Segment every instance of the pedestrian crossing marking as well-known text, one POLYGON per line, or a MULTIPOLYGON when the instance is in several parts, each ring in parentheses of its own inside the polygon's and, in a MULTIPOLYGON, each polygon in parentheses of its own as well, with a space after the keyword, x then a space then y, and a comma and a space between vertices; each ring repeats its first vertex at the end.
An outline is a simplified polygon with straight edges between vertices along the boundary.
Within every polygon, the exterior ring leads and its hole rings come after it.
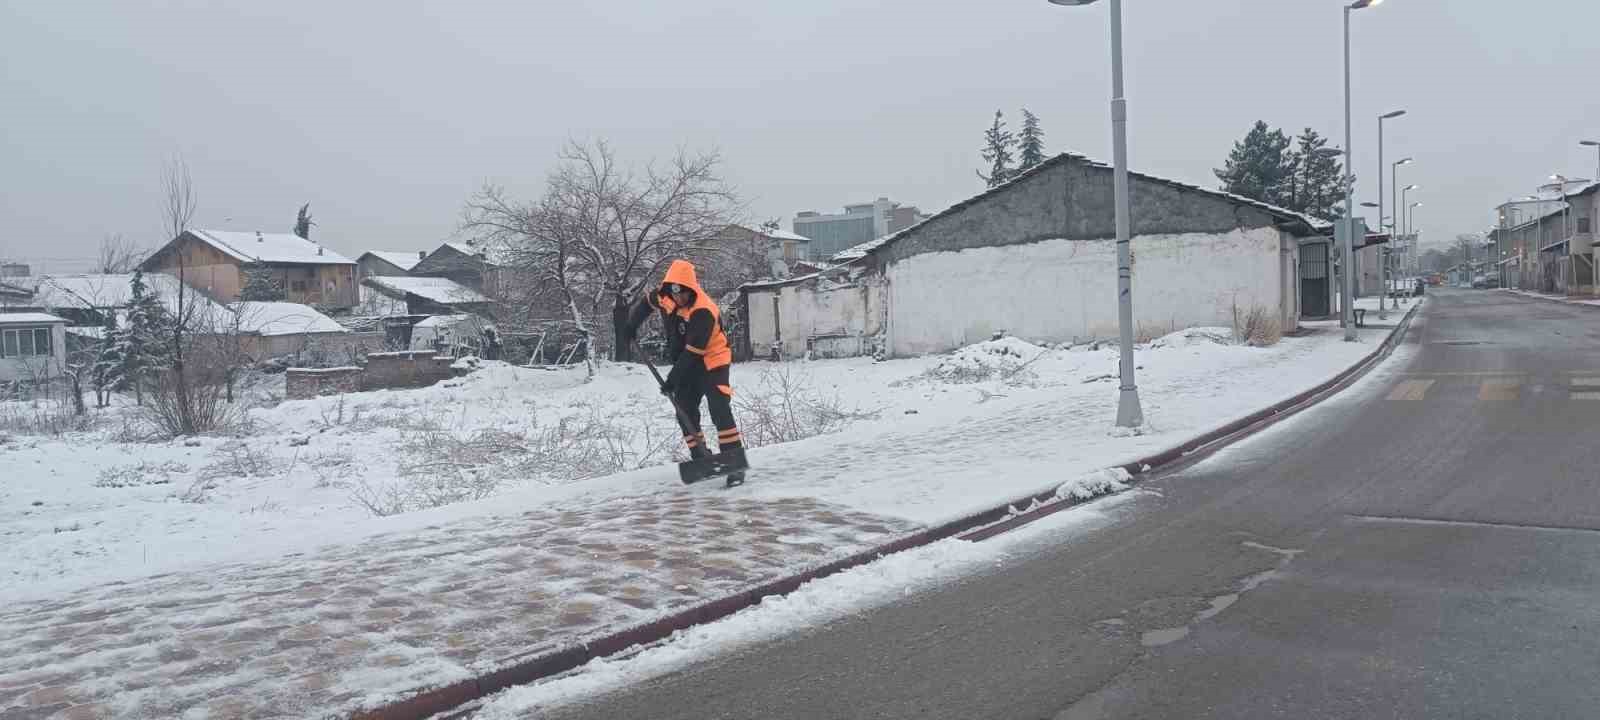
POLYGON ((1432 380, 1408 380, 1398 383, 1395 389, 1389 394, 1388 399, 1396 401, 1414 401, 1423 399, 1427 391, 1436 381, 1432 380))
POLYGON ((1573 388, 1600 388, 1600 377, 1576 377, 1571 379, 1570 383, 1573 388))
POLYGON ((1478 399, 1486 401, 1508 401, 1517 399, 1520 381, 1508 380, 1487 380, 1480 384, 1478 399))

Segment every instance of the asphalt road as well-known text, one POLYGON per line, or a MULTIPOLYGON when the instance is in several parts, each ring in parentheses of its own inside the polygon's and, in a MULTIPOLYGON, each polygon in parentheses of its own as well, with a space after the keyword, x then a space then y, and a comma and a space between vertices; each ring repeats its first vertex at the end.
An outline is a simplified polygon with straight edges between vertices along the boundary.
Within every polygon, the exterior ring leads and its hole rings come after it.
POLYGON ((1148 493, 1104 528, 1038 547, 1005 567, 814 629, 541 715, 556 718, 1039 718, 1600 718, 1600 431, 1600 309, 1568 306, 1496 292, 1435 290, 1402 349, 1359 386, 1196 465, 1144 483, 1148 493))

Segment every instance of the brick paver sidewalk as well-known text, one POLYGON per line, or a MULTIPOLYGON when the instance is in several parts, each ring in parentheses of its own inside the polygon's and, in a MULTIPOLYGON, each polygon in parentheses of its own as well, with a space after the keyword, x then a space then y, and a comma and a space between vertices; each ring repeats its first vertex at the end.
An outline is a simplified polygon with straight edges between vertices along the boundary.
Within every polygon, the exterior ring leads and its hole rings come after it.
POLYGON ((0 718, 259 718, 335 716, 403 697, 411 690, 484 674, 515 656, 559 648, 874 545, 916 527, 906 521, 874 516, 808 499, 762 501, 684 490, 673 495, 612 500, 578 508, 528 511, 520 516, 475 519, 263 563, 231 565, 101 586, 53 600, 13 605, 0 610, 0 718))

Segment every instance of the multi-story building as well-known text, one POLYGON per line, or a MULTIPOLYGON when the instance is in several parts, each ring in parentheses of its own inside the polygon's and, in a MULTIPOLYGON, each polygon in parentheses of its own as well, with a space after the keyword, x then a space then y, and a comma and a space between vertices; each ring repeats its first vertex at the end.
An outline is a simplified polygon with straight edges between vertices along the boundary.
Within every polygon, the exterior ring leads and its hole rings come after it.
POLYGON ((798 212, 793 224, 795 233, 811 240, 807 249, 809 260, 824 260, 841 251, 899 231, 921 222, 927 217, 916 207, 903 205, 885 198, 880 198, 873 202, 845 206, 843 214, 821 214, 814 211, 798 212))

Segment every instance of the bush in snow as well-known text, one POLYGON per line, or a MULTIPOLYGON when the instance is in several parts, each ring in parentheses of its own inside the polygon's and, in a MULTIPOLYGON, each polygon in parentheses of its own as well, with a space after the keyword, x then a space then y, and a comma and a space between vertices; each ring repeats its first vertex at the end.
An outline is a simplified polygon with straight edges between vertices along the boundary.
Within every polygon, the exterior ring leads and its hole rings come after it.
POLYGON ((259 478, 274 475, 281 471, 281 464, 267 452, 244 440, 233 440, 219 446, 212 456, 213 460, 199 469, 199 476, 204 479, 245 478, 259 478))
POLYGON ((1267 347, 1275 344, 1282 338, 1282 328, 1276 313, 1266 307, 1255 305, 1243 311, 1234 308, 1234 328, 1237 341, 1253 347, 1267 347))
POLYGON ((105 468, 100 471, 93 486, 101 488, 120 488, 170 484, 174 475, 181 475, 189 472, 189 466, 175 461, 155 462, 147 460, 142 462, 105 468))
POLYGON ((736 395, 733 402, 735 416, 746 444, 752 447, 792 441, 836 431, 857 420, 877 418, 878 411, 846 410, 837 396, 827 397, 813 389, 810 375, 795 371, 790 365, 783 364, 763 371, 753 391, 743 391, 736 395))
POLYGON ((1233 330, 1225 327, 1193 327, 1171 333, 1158 338, 1151 342, 1150 347, 1154 349, 1163 348, 1183 348, 1192 346, 1217 345, 1230 345, 1235 343, 1233 330))

